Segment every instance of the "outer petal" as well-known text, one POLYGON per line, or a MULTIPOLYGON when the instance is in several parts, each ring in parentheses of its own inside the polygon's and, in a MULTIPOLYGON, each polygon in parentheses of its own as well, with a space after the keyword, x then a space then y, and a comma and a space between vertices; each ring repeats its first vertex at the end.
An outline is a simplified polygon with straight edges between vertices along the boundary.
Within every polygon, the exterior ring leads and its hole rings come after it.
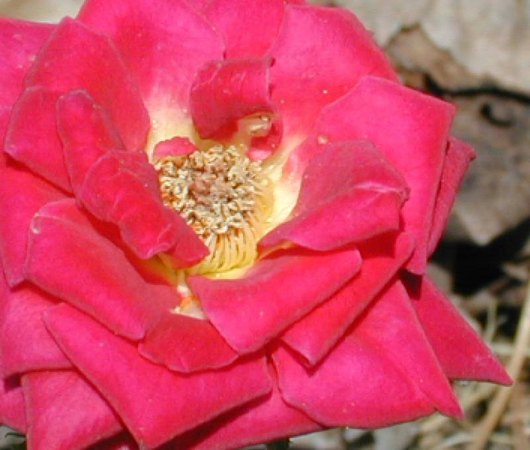
POLYGON ((284 12, 284 0, 255 0, 251 2, 244 0, 212 0, 203 12, 217 31, 218 30, 224 38, 227 58, 250 57, 258 57, 263 56, 273 43, 278 33, 284 12))
MULTIPOLYGON (((136 150, 143 147, 150 126, 150 122, 135 80, 128 71, 121 57, 109 40, 89 30, 79 22, 67 18, 63 20, 38 56, 26 80, 27 86, 44 86, 51 91, 65 93, 71 90, 83 89, 89 92, 109 113, 118 130, 127 148, 136 150)), ((28 126, 32 126, 29 118, 28 126)))
POLYGON ((236 59, 238 60, 218 61, 209 63, 199 71, 191 90, 190 106, 193 120, 199 134, 203 138, 230 138, 237 130, 238 120, 256 113, 272 112, 273 106, 270 100, 268 78, 270 59, 236 59))
POLYGON ((410 190, 410 197, 403 209, 405 229, 416 237, 417 247, 408 267, 411 271, 420 273, 425 270, 426 264, 428 239, 432 225, 435 202, 438 191, 450 126, 455 108, 446 103, 397 84, 373 77, 366 77, 348 94, 324 110, 317 124, 314 139, 324 139, 330 142, 358 138, 369 139, 382 151, 393 165, 402 173, 410 190))
POLYGON ((166 314, 147 335, 143 343, 139 345, 139 350, 142 355, 156 363, 160 363, 173 370, 181 372, 190 372, 213 369, 227 366, 237 359, 238 355, 226 342, 208 321, 177 314, 166 314))
POLYGON ((310 419, 307 415, 285 403, 276 385, 269 398, 259 400, 222 416, 208 425, 193 431, 183 438, 177 438, 174 442, 175 448, 185 448, 189 450, 223 450, 227 448, 242 448, 254 444, 269 442, 288 436, 293 436, 319 430, 321 426, 310 419))
POLYGON ((155 447, 180 434, 210 420, 221 413, 264 395, 271 391, 271 384, 264 359, 241 362, 222 371, 206 372, 189 376, 178 375, 139 357, 136 347, 116 336, 82 314, 65 305, 48 315, 48 326, 61 347, 73 362, 99 390, 119 414, 141 447, 155 447))
POLYGON ((260 247, 265 248, 277 246, 287 241, 315 250, 326 251, 341 247, 347 244, 360 242, 389 231, 397 231, 400 226, 400 210, 407 196, 407 190, 402 177, 368 141, 335 143, 319 148, 319 152, 311 159, 303 176, 298 202, 293 212, 293 218, 275 229, 260 241, 260 247))
POLYGON ((45 327, 42 318, 43 312, 54 306, 54 302, 37 292, 35 288, 28 286, 20 288, 14 291, 10 291, 0 273, 0 337, 1 371, 3 377, 8 377, 16 374, 20 374, 28 371, 71 367, 70 363, 51 337, 45 327))
POLYGON ((350 282, 327 301, 289 328, 281 339, 299 353, 312 365, 318 364, 336 344, 355 320, 386 286, 410 256, 413 249, 413 243, 408 235, 400 235, 397 239, 393 235, 375 238, 360 249, 363 260, 361 270, 350 282))
POLYGON ((447 151, 444 163, 442 176, 433 215, 433 222, 428 245, 428 253, 431 254, 435 249, 446 227, 452 207, 454 203, 456 195, 469 165, 471 161, 475 158, 475 153, 472 147, 456 139, 451 139, 447 151))
POLYGON ((279 349, 273 356, 278 373, 280 390, 286 402, 305 412, 313 419, 329 427, 336 426, 349 426, 357 428, 378 428, 405 421, 410 421, 435 412, 432 404, 410 379, 378 350, 352 333, 344 338, 320 365, 310 370, 306 369, 296 357, 284 349, 279 349))
POLYGON ((28 278, 35 284, 50 294, 73 304, 102 322, 116 333, 134 339, 139 339, 143 337, 148 326, 156 321, 160 313, 176 306, 179 300, 172 288, 154 285, 145 281, 126 258, 122 251, 98 233, 71 201, 64 201, 51 204, 39 211, 32 224, 26 271, 28 278))
POLYGON ((88 92, 81 90, 79 91, 72 91, 62 96, 57 105, 57 127, 62 144, 64 160, 73 189, 77 193, 80 189, 88 171, 93 164, 110 149, 124 149, 125 145, 122 141, 107 111, 97 104, 88 92))
POLYGON ((25 392, 29 426, 28 431, 28 445, 33 450, 47 450, 82 449, 96 442, 113 435, 123 428, 116 415, 99 395, 76 371, 45 371, 26 374, 23 378, 23 387, 25 392))
POLYGON ((2 57, 2 64, 0 68, 0 117, 0 142, 3 142, 5 130, 13 104, 21 93, 23 89, 23 79, 34 60, 35 55, 53 30, 53 25, 33 23, 0 18, 0 53, 2 57))
POLYGON ((174 255, 181 266, 189 266, 198 262, 208 254, 208 249, 194 232, 177 213, 164 206, 160 197, 157 176, 155 170, 148 162, 145 153, 136 153, 113 151, 105 154, 94 164, 86 175, 85 181, 79 194, 79 198, 85 207, 97 218, 117 225, 124 241, 139 258, 147 259, 161 252, 170 251, 177 245, 174 255))
POLYGON ((7 379, 0 379, 0 423, 4 424, 21 432, 27 432, 27 423, 23 391, 17 379, 12 378, 7 379))
POLYGON ((0 256, 7 281, 11 287, 23 281, 23 267, 27 249, 30 224, 35 213, 47 203, 61 199, 65 196, 43 180, 32 175, 14 165, 7 167, 0 160, 0 211, 9 212, 9 214, 4 213, 0 214, 0 256))
POLYGON ((330 253, 285 253, 259 261, 242 279, 218 280, 197 276, 189 278, 189 284, 194 294, 199 298, 208 318, 232 347, 241 353, 251 352, 260 348, 291 324, 326 300, 356 274, 362 264, 358 250, 352 248, 330 253))
MULTIPOLYGON (((107 0, 88 0, 84 5, 79 15, 79 19, 95 30, 111 37, 128 64, 140 82, 143 95, 154 120, 161 122, 160 118, 175 123, 190 121, 187 109, 191 85, 196 73, 207 61, 222 59, 224 47, 220 36, 215 33, 210 24, 183 0, 162 0, 155 2, 148 0, 138 0, 134 2, 127 0, 113 0, 111 5, 107 0)), ((165 139, 172 137, 182 130, 175 129, 167 132, 161 131, 165 139)))
POLYGON ((378 49, 369 33, 351 12, 339 9, 301 5, 287 5, 285 11, 285 16, 277 40, 271 52, 275 62, 271 72, 271 82, 273 86, 273 100, 279 105, 285 124, 286 135, 303 136, 308 134, 322 107, 346 93, 364 76, 371 74, 396 80, 396 76, 382 51, 378 49))
POLYGON ((416 293, 417 299, 414 304, 418 316, 447 376, 452 379, 477 380, 505 384, 511 384, 511 379, 502 366, 477 334, 461 316, 457 310, 451 303, 434 285, 430 280, 424 278, 419 289, 416 293))

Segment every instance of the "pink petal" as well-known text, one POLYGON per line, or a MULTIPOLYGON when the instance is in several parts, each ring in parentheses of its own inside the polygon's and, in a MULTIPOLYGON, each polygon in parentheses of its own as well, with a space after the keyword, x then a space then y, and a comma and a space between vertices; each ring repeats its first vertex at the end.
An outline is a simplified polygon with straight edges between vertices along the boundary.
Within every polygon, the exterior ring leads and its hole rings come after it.
POLYGON ((56 344, 49 334, 42 319, 42 313, 56 304, 32 287, 27 286, 11 291, 6 284, 2 274, 0 274, 0 352, 2 360, 1 365, 2 376, 7 377, 29 371, 72 367, 70 363, 56 344))
POLYGON ((458 191, 468 167, 471 161, 475 158, 476 154, 472 147, 459 140, 452 138, 449 143, 443 167, 439 190, 436 199, 435 207, 433 215, 433 222, 428 244, 428 254, 430 255, 435 249, 445 229, 458 191))
POLYGON ((148 0, 138 0, 134 2, 127 0, 113 0, 111 8, 106 0, 88 0, 84 5, 79 15, 80 20, 96 31, 110 37, 115 44, 140 83, 142 93, 150 111, 159 108, 166 108, 177 111, 177 115, 185 115, 192 81, 198 69, 208 61, 222 59, 224 47, 221 38, 204 18, 197 13, 183 0, 163 0, 155 2, 148 0))
POLYGON ((112 438, 99 442, 93 446, 89 447, 88 450, 138 450, 138 446, 132 437, 127 433, 120 433, 112 438))
POLYGON ((23 79, 34 60, 35 55, 53 30, 55 26, 47 24, 40 24, 0 18, 0 53, 2 57, 2 63, 0 67, 0 116, 0 142, 4 141, 4 134, 13 104, 22 92, 23 88, 23 79))
POLYGON ((412 272, 422 273, 426 268, 427 246, 433 219, 433 213, 441 175, 450 126, 455 109, 451 105, 389 81, 373 77, 365 77, 350 93, 326 108, 319 119, 313 139, 324 139, 330 142, 363 138, 372 141, 375 145, 402 174, 410 190, 410 197, 402 210, 406 230, 416 237, 417 247, 408 267, 412 272))
POLYGON ((295 356, 281 347, 273 356, 278 373, 280 390, 285 401, 289 404, 307 413, 312 419, 329 427, 338 426, 348 426, 356 428, 374 428, 385 427, 399 422, 410 421, 434 412, 433 406, 417 385, 377 348, 352 333, 343 339, 319 366, 307 370, 295 356))
POLYGON ((27 427, 25 403, 23 390, 17 380, 13 378, 6 379, 0 379, 0 423, 24 433, 27 431, 27 427))
POLYGON ((140 353, 148 359, 156 363, 162 364, 172 370, 186 373, 214 369, 227 366, 237 359, 238 355, 224 340, 216 330, 208 321, 177 314, 167 314, 149 332, 139 347, 140 353))
POLYGON ((95 216, 101 220, 113 223, 119 227, 122 239, 140 259, 148 259, 161 252, 170 251, 178 244, 178 251, 175 255, 182 266, 189 266, 198 262, 208 254, 208 249, 194 232, 177 213, 163 205, 160 195, 157 175, 154 167, 148 163, 146 154, 118 151, 109 151, 91 167, 86 175, 84 183, 78 197, 85 207, 95 216))
POLYGON ((362 264, 358 250, 350 248, 328 253, 313 253, 300 251, 296 253, 287 252, 261 260, 241 279, 219 280, 198 276, 190 277, 188 281, 193 293, 199 298, 208 318, 230 345, 240 353, 247 353, 258 349, 275 337, 287 327, 326 300, 356 274, 362 264))
POLYGON ((255 0, 251 2, 244 0, 212 0, 204 10, 204 14, 223 37, 226 45, 226 58, 261 57, 269 49, 277 36, 284 12, 284 0, 255 0))
POLYGON ((429 279, 424 278, 417 294, 418 300, 413 303, 419 319, 446 374, 451 379, 457 379, 487 381, 507 385, 512 383, 511 378, 493 354, 487 347, 479 336, 461 316, 457 309, 451 303, 434 285, 429 279))
MULTIPOLYGON (((120 55, 108 39, 91 31, 77 21, 67 18, 61 22, 39 55, 28 75, 26 82, 28 86, 43 86, 58 93, 65 93, 69 91, 83 89, 90 93, 99 104, 108 111, 127 148, 132 149, 142 148, 145 143, 147 133, 150 127, 150 121, 135 80, 129 72, 120 55)), ((27 127, 31 127, 33 118, 28 117, 27 127)))
POLYGON ((64 160, 74 192, 79 192, 88 171, 93 164, 110 149, 121 149, 125 147, 107 112, 101 106, 97 104, 87 91, 71 91, 60 98, 57 105, 57 126, 62 145, 64 160))
POLYGON ((28 446, 33 450, 51 450, 80 449, 113 435, 123 428, 115 414, 95 390, 77 373, 73 371, 44 371, 26 374, 23 378, 23 387, 25 392, 29 426, 28 433, 28 446))
POLYGON ((162 312, 176 306, 179 300, 172 287, 151 284, 144 280, 128 260, 121 250, 97 232, 75 205, 74 201, 69 200, 50 204, 39 211, 32 224, 26 271, 28 279, 53 296, 71 303, 100 321, 118 334, 134 339, 142 339, 148 326, 154 322, 162 312))
POLYGON ((21 162, 38 175, 49 181, 65 191, 71 190, 69 177, 65 166, 61 144, 56 129, 56 103, 58 99, 57 93, 41 86, 37 86, 26 89, 15 105, 7 131, 4 150, 16 160, 21 162))
POLYGON ((416 315, 407 292, 400 282, 395 282, 372 304, 364 316, 360 317, 354 326, 352 333, 361 340, 374 348, 397 367, 429 398, 437 409, 447 415, 462 418, 463 413, 447 379, 416 315))
POLYGON ((196 151, 198 151, 194 144, 192 144, 190 140, 186 138, 176 137, 171 139, 164 141, 159 142, 155 147, 153 152, 155 160, 165 158, 163 157, 178 156, 187 156, 196 151))
POLYGON ((219 371, 210 371, 189 375, 179 375, 164 368, 151 363, 141 357, 134 346, 103 328, 95 322, 64 304, 48 315, 48 326, 61 347, 72 361, 97 388, 118 413, 141 447, 155 447, 182 433, 210 420, 222 413, 266 394, 271 391, 271 382, 264 359, 249 360, 219 371))
POLYGON ((297 322, 283 334, 282 340, 304 357, 310 365, 317 365, 335 345, 354 321, 385 287, 411 255, 413 248, 413 243, 408 235, 402 234, 397 239, 393 236, 379 237, 368 243, 360 249, 363 260, 361 270, 350 282, 327 301, 297 322))
POLYGON ((288 5, 285 9, 285 15, 278 38, 271 51, 275 62, 271 72, 271 83, 274 87, 272 95, 274 102, 279 105, 284 122, 286 135, 303 137, 309 133, 322 107, 348 92, 362 77, 370 74, 395 80, 396 76, 384 54, 375 44, 370 33, 362 25, 355 16, 346 10, 305 5, 288 5))
POLYGON ((301 188, 297 204, 293 213, 293 218, 279 226, 261 240, 260 248, 274 247, 289 241, 310 249, 326 251, 341 247, 347 244, 363 241, 386 232, 399 230, 400 224, 400 210, 408 194, 402 177, 369 142, 356 141, 335 143, 325 146, 310 161, 303 175, 301 188))
POLYGON ((47 203, 63 198, 63 194, 41 179, 34 176, 21 169, 13 163, 7 166, 0 161, 0 211, 4 212, 0 218, 0 256, 8 284, 13 287, 24 279, 23 268, 27 250, 29 229, 31 221, 36 212, 47 203))
POLYGON ((183 438, 174 440, 175 448, 185 448, 189 450, 219 450, 229 448, 242 448, 254 444, 261 444, 265 442, 271 442, 280 438, 290 437, 318 430, 323 428, 300 411, 286 404, 276 386, 273 391, 265 400, 261 399, 225 415, 205 426, 189 433, 189 439, 183 438))
POLYGON ((256 113, 272 112, 273 108, 269 93, 269 67, 271 63, 271 59, 239 59, 224 61, 215 61, 207 64, 198 73, 191 90, 190 105, 193 120, 199 134, 203 138, 227 139, 231 137, 237 130, 238 120, 256 113))

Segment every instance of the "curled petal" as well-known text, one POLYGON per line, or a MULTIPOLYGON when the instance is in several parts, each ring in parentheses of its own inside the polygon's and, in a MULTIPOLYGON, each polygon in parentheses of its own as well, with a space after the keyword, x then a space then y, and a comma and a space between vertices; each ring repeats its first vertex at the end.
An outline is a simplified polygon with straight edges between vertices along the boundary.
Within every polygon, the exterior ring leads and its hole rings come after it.
POLYGON ((60 98, 57 105, 57 126, 63 149, 63 156, 72 186, 75 192, 79 191, 89 170, 94 163, 110 149, 124 149, 125 147, 107 112, 95 102, 91 95, 85 91, 80 90, 69 92, 60 98))
POLYGON ((122 429, 122 425, 116 415, 94 389, 75 371, 44 371, 26 374, 23 378, 23 387, 25 391, 29 425, 28 434, 28 441, 29 447, 35 450, 58 450, 78 448, 84 448, 113 435, 122 429))
POLYGON ((27 432, 27 427, 26 412, 24 394, 22 387, 20 385, 19 380, 11 377, 7 379, 0 379, 0 423, 8 426, 21 432, 27 432))
MULTIPOLYGON (((196 73, 207 61, 223 59, 224 46, 221 38, 203 16, 199 15, 185 0, 162 0, 155 3, 150 0, 138 0, 134 2, 127 0, 113 0, 111 7, 106 0, 90 0, 85 2, 78 18, 92 29, 110 37, 139 81, 143 97, 154 119, 158 121, 160 117, 153 115, 157 111, 168 120, 188 122, 189 115, 187 110, 191 85, 196 73)), ((165 139, 178 134, 174 132, 165 139)))
POLYGON ((410 256, 414 247, 409 235, 401 234, 396 238, 392 235, 376 238, 360 248, 363 262, 360 272, 339 291, 326 302, 298 321, 281 336, 283 341, 305 358, 310 365, 317 365, 337 343, 354 321, 387 285, 410 256))
POLYGON ((503 384, 511 384, 511 379, 497 359, 484 343, 480 337, 465 320, 451 303, 433 284, 430 280, 425 277, 415 295, 417 299, 413 304, 427 336, 445 372, 450 379, 474 380, 487 381, 503 384))
POLYGON ((208 249, 194 232, 177 213, 164 206, 160 197, 157 175, 154 169, 148 162, 145 154, 117 151, 109 151, 94 164, 86 175, 79 197, 83 204, 93 215, 102 220, 116 224, 119 228, 122 238, 138 257, 147 259, 161 252, 171 251, 178 244, 178 251, 174 255, 181 266, 189 266, 198 262, 208 254, 208 249))
POLYGON ((434 212, 433 213, 433 223, 429 238, 428 251, 429 256, 434 251, 445 229, 458 191, 470 163, 475 157, 475 152, 472 147, 459 140, 452 138, 449 143, 443 167, 439 190, 437 194, 434 212))
POLYGON ((0 116, 0 142, 2 142, 13 104, 22 92, 23 88, 23 80, 29 68, 33 64, 35 55, 56 26, 48 24, 40 24, 0 18, 0 52, 2 56, 2 63, 0 67, 0 116))
POLYGON ((45 327, 42 317, 43 313, 56 304, 31 286, 22 287, 12 291, 7 287, 1 273, 0 276, 0 353, 2 357, 1 370, 3 378, 30 371, 72 367, 70 363, 51 337, 45 327))
POLYGON ((214 138, 218 139, 229 138, 237 131, 237 121, 247 116, 258 113, 272 112, 273 108, 269 94, 268 75, 271 59, 236 59, 238 60, 218 61, 209 63, 199 71, 192 87, 191 92, 190 104, 192 117, 197 130, 202 138, 214 138))
POLYGON ((426 268, 427 247, 445 154, 451 122, 454 114, 454 107, 449 104, 389 81, 374 77, 365 77, 346 95, 324 109, 315 127, 314 141, 325 139, 330 142, 357 139, 369 139, 404 176, 407 185, 410 189, 410 197, 402 209, 405 229, 415 236, 417 248, 407 267, 415 273, 422 273, 426 268), (383 131, 380 124, 384 124, 383 131))
POLYGON ((255 0, 251 2, 244 0, 211 0, 204 10, 204 14, 223 37, 226 47, 226 58, 259 57, 264 55, 276 38, 284 14, 284 0, 255 0))
POLYGON ((298 201, 293 213, 293 218, 279 226, 260 241, 260 248, 268 248, 280 245, 287 241, 315 250, 326 251, 341 247, 347 244, 360 242, 381 234, 399 229, 401 208, 407 196, 407 190, 402 177, 369 142, 357 141, 336 143, 324 146, 311 160, 304 173, 298 201))
MULTIPOLYGON (((143 147, 150 126, 150 122, 136 83, 112 43, 104 37, 89 30, 79 22, 67 18, 61 22, 44 47, 31 69, 26 80, 26 86, 43 86, 49 90, 59 93, 82 89, 88 91, 100 105, 108 111, 128 149, 137 149, 143 147)), ((28 117, 27 127, 32 127, 32 118, 28 117)), ((54 128, 47 133, 55 132, 54 128)))
POLYGON ((49 204, 38 212, 32 224, 26 269, 27 278, 45 291, 58 298, 69 302, 102 322, 116 333, 134 339, 141 339, 149 325, 155 322, 161 312, 176 306, 178 299, 172 288, 150 284, 144 280, 127 259, 121 250, 97 232, 82 213, 78 210, 73 201, 68 200, 49 204))
POLYGON ((173 370, 185 373, 219 368, 227 366, 238 358, 238 354, 229 346, 215 329, 208 321, 177 314, 167 314, 149 331, 146 337, 139 347, 139 351, 142 355, 156 363, 160 363, 173 370))
POLYGON ((286 253, 270 257, 260 261, 246 274, 241 279, 223 280, 211 279, 199 276, 189 277, 189 284, 194 294, 199 298, 208 318, 232 347, 241 353, 251 352, 260 348, 294 322, 326 300, 356 274, 362 264, 358 250, 349 248, 327 253, 312 253, 308 252, 286 253))
POLYGON ((383 52, 376 46, 371 35, 351 12, 335 8, 318 7, 306 5, 287 5, 278 38, 270 53, 275 62, 271 71, 271 78, 273 101, 278 105, 285 124, 285 133, 289 136, 306 136, 311 129, 322 107, 348 92, 362 77, 370 74, 396 80, 396 76, 383 52))
POLYGON ((23 269, 26 256, 31 221, 38 210, 48 203, 64 198, 64 194, 43 180, 34 176, 14 165, 7 166, 0 162, 0 211, 4 212, 0 215, 0 255, 5 275, 9 285, 13 286, 21 282, 24 278, 23 269))
POLYGON ((181 375, 149 362, 139 355, 135 346, 115 335, 81 313, 63 304, 47 316, 48 327, 63 350, 77 367, 97 388, 118 413, 141 447, 153 448, 184 432, 210 420, 224 412, 265 395, 271 391, 271 383, 264 358, 249 360, 218 371, 208 371, 190 375, 181 375))

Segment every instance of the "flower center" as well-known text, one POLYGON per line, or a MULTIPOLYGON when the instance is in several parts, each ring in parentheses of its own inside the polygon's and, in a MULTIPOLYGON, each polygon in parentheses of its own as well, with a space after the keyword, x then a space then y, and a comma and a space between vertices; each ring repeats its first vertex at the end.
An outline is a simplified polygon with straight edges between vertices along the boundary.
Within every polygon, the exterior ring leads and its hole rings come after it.
POLYGON ((260 162, 252 162, 235 146, 214 145, 206 150, 198 150, 186 156, 163 157, 154 164, 158 172, 161 196, 165 205, 177 211, 210 249, 210 255, 187 272, 191 273, 218 273, 245 266, 254 262, 257 257, 257 242, 263 236, 265 222, 272 209, 272 193, 269 180, 264 174, 260 162))

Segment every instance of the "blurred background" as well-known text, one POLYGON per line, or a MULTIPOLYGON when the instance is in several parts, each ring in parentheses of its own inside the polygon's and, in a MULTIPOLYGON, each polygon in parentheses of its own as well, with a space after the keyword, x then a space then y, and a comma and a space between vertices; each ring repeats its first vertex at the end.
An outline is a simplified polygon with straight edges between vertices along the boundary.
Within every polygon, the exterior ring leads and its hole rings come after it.
MULTIPOLYGON (((294 439, 291 448, 314 450, 351 450, 459 449, 530 450, 530 297, 528 290, 530 263, 530 0, 348 0, 314 1, 316 3, 349 8, 358 15, 390 57, 406 84, 452 102, 459 106, 453 134, 475 146, 478 157, 465 181, 443 242, 430 266, 431 274, 505 363, 516 382, 510 389, 485 384, 463 383, 457 386, 467 419, 459 422, 437 415, 424 420, 372 432, 347 429, 338 429, 294 439)), ((75 15, 82 1, 78 0, 0 0, 0 15, 54 23, 65 15, 75 15)), ((17 440, 10 436, 0 447, 8 448, 17 440)))

